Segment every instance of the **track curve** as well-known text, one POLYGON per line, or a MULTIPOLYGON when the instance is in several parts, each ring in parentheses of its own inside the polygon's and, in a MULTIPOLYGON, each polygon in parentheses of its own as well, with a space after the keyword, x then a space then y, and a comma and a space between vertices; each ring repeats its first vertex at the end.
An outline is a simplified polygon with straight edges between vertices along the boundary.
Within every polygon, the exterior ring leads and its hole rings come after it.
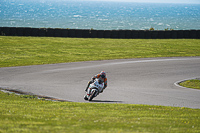
POLYGON ((104 93, 95 98, 94 97, 94 102, 116 103, 139 104, 159 105, 195 108, 200 108, 200 90, 181 88, 174 85, 174 82, 195 77, 200 77, 200 57, 171 57, 169 58, 154 58, 132 59, 108 60, 67 63, 44 65, 0 68, 0 87, 9 88, 21 91, 28 92, 38 95, 44 95, 61 99, 63 99, 75 102, 88 102, 83 100, 84 90, 91 77, 102 70, 107 71, 108 86, 104 93))

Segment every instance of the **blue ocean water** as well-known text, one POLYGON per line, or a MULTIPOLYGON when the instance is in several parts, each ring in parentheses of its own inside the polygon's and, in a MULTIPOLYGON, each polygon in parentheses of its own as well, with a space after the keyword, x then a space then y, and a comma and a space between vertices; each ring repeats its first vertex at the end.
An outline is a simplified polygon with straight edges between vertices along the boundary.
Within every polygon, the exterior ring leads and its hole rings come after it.
POLYGON ((32 0, 0 0, 0 27, 23 27, 46 28, 59 28, 82 29, 91 29, 91 28, 99 30, 101 29, 105 30, 130 29, 139 30, 148 29, 152 27, 157 30, 163 30, 167 28, 171 29, 179 30, 200 29, 200 4, 167 4, 139 3, 117 2, 78 1, 62 1, 32 0))

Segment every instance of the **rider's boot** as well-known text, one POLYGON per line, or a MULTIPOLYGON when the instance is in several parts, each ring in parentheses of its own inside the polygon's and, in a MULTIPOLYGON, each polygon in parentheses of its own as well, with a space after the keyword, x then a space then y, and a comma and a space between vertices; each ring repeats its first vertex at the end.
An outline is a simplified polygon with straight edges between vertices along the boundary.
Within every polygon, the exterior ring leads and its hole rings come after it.
POLYGON ((89 100, 88 99, 87 93, 84 97, 85 100, 89 100))
POLYGON ((84 97, 85 100, 88 100, 91 89, 89 87, 85 88, 88 90, 84 90, 86 91, 86 95, 84 97), (89 88, 90 89, 88 89, 88 88, 89 88))
POLYGON ((89 87, 89 85, 88 85, 85 90, 86 93, 89 87))
POLYGON ((89 89, 91 88, 87 89, 87 92, 85 96, 84 97, 85 100, 88 100, 90 93, 91 89, 89 89))

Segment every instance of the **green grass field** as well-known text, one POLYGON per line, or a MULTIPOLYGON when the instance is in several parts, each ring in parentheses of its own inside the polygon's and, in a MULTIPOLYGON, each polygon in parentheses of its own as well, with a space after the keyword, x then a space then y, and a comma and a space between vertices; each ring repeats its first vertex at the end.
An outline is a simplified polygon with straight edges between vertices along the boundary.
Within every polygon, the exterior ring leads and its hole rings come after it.
MULTIPOLYGON (((104 133, 123 132, 150 132, 155 133, 168 132, 200 132, 200 109, 191 109, 182 107, 168 107, 160 106, 140 105, 120 104, 88 103, 58 102, 48 101, 34 98, 31 96, 27 96, 27 97, 4 93, 0 91, 0 133, 15 132, 13 133, 22 132, 57 132, 70 132, 74 133, 85 132, 104 133)), ((94 39, 72 38, 50 38, 28 37, 10 37, 0 36, 0 67, 20 66, 29 65, 46 64, 70 62, 94 60, 116 59, 129 58, 162 57, 193 56, 200 56, 200 40, 196 39, 187 39, 167 40, 163 39, 159 40, 153 40, 149 39, 145 40, 137 39, 94 39)))
POLYGON ((119 104, 90 103, 59 102, 48 101, 36 99, 23 98, 23 96, 19 96, 11 94, 4 93, 0 91, 0 132, 4 133, 11 132, 15 133, 30 132, 44 133, 45 132, 57 133, 64 132, 76 133, 81 132, 86 133, 90 132, 99 133, 110 133, 117 132, 115 133, 136 132, 142 132, 163 133, 176 132, 180 133, 185 132, 189 133, 192 132, 200 132, 200 109, 192 109, 181 107, 169 107, 157 106, 141 105, 119 104))
POLYGON ((21 66, 27 65, 50 64, 54 63, 75 62, 81 61, 100 60, 116 59, 129 58, 135 58, 158 57, 166 57, 189 56, 200 56, 200 40, 198 39, 151 39, 96 39, 70 38, 60 38, 38 37, 16 37, 0 36, 0 67, 21 66))
POLYGON ((200 89, 200 80, 196 79, 192 79, 194 80, 188 80, 180 83, 180 85, 184 87, 196 89, 200 89))

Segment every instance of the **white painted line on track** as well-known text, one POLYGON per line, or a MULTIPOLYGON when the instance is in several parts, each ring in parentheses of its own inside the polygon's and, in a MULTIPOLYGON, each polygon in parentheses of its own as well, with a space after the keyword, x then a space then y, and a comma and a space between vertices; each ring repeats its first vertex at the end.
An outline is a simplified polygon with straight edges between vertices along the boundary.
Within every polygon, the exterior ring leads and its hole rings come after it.
POLYGON ((193 77, 195 78, 190 78, 178 81, 177 81, 173 84, 178 87, 183 88, 191 89, 193 88, 188 88, 180 85, 180 83, 184 82, 185 81, 195 79, 199 79, 199 77, 193 77))
POLYGON ((157 62, 172 61, 178 61, 193 60, 200 60, 200 58, 195 58, 197 57, 191 58, 187 57, 185 58, 181 58, 165 59, 161 59, 145 60, 130 61, 114 62, 110 63, 106 63, 99 65, 95 65, 83 66, 79 67, 65 68, 60 69, 46 70, 41 73, 45 73, 56 72, 62 71, 66 71, 77 70, 91 68, 97 67, 102 66, 100 67, 104 66, 119 65, 127 64, 138 63, 144 63, 153 62, 157 62))

